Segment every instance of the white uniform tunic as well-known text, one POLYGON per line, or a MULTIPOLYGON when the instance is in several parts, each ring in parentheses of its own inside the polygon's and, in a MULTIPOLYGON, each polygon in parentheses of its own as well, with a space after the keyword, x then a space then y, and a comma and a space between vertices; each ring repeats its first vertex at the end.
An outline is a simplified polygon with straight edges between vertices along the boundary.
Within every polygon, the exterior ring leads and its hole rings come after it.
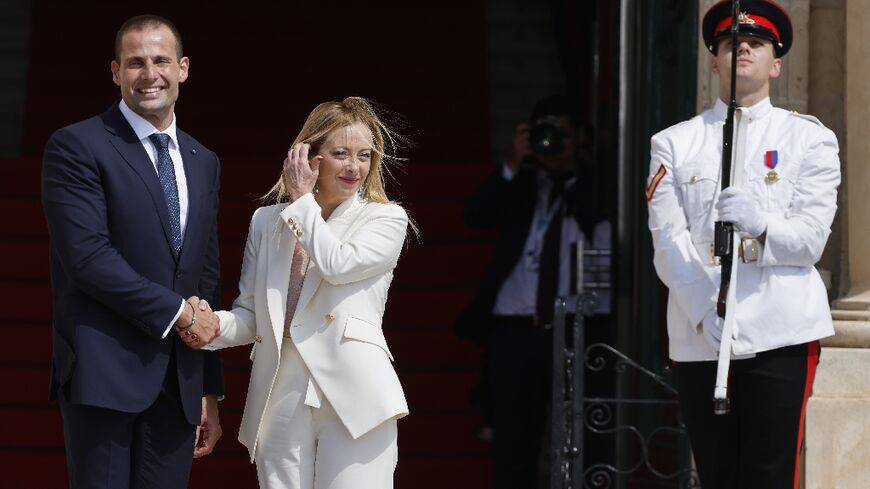
MULTIPOLYGON (((836 136, 813 117, 774 108, 767 97, 750 108, 739 108, 735 124, 742 141, 735 140, 735 165, 743 164, 743 182, 736 182, 756 196, 767 218, 766 238, 756 261, 747 263, 734 256, 737 271, 735 308, 734 355, 745 355, 816 340, 834 334, 825 286, 814 266, 822 254, 836 210, 837 188, 841 179, 836 136), (776 178, 768 178, 769 168, 764 162, 769 151, 777 151, 776 178)), ((675 361, 716 360, 716 354, 703 337, 699 323, 715 307, 720 281, 720 267, 713 262, 711 250, 718 195, 723 129, 728 106, 718 99, 714 107, 693 118, 662 131, 651 138, 650 176, 647 182, 649 224, 655 249, 654 264, 660 278, 670 290, 667 315, 670 356, 675 361)))

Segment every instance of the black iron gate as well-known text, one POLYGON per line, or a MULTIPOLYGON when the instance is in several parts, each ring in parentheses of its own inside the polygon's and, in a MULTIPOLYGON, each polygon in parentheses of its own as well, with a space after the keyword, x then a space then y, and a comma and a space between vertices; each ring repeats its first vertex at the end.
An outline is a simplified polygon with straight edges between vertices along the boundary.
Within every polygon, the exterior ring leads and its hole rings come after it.
POLYGON ((579 294, 575 313, 571 321, 564 299, 557 299, 553 328, 553 382, 550 489, 592 489, 617 488, 626 489, 671 488, 687 489, 701 487, 692 466, 687 433, 679 417, 677 392, 670 382, 668 369, 662 374, 653 373, 608 344, 599 342, 585 345, 585 320, 583 312, 593 309, 597 299, 595 292, 586 291, 579 294), (588 396, 586 388, 587 375, 608 373, 615 384, 614 395, 605 397, 588 396), (592 459, 586 452, 600 446, 615 446, 613 460, 597 460, 587 465, 583 462, 592 459))

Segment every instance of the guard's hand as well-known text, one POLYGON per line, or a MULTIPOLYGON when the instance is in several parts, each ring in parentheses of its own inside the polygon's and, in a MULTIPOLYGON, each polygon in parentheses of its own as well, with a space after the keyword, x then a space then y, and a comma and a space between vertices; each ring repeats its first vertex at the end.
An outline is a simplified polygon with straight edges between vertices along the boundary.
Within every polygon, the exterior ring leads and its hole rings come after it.
POLYGON ((317 155, 309 160, 309 155, 310 145, 306 143, 302 143, 293 146, 288 152, 283 164, 283 180, 285 188, 292 201, 295 200, 308 193, 313 192, 315 186, 319 175, 319 166, 323 156, 317 155))
POLYGON ((715 352, 719 353, 720 347, 724 320, 718 316, 715 308, 713 308, 705 317, 702 321, 701 327, 704 338, 715 352))
POLYGON ((716 207, 718 212, 719 220, 733 223, 744 236, 742 237, 756 238, 764 234, 767 227, 766 217, 758 200, 744 188, 731 186, 721 192, 716 207))
POLYGON ((528 156, 532 153, 529 140, 530 130, 530 125, 526 123, 523 123, 516 126, 514 131, 512 151, 511 155, 507 162, 508 166, 513 172, 517 171, 524 160, 528 156))

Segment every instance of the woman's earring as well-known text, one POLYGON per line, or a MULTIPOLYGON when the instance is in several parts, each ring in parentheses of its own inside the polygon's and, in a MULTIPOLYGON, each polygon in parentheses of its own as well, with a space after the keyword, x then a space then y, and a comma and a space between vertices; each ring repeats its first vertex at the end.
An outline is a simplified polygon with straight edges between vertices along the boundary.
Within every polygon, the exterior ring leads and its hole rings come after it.
POLYGON ((312 193, 316 195, 319 191, 319 187, 316 183, 315 186, 313 188, 312 193))

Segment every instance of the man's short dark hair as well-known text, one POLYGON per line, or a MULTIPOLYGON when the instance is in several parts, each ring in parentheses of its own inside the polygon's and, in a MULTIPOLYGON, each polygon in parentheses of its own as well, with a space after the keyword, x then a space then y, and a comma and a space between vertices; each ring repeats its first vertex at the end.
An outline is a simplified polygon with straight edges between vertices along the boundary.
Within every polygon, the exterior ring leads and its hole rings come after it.
POLYGON ((568 117, 573 124, 576 119, 571 101, 568 97, 558 94, 544 96, 536 102, 531 112, 530 121, 532 124, 541 119, 549 117, 568 117))
POLYGON ((179 61, 183 56, 182 42, 180 33, 176 26, 169 20, 161 16, 150 14, 136 15, 123 23, 117 32, 115 39, 114 54, 116 62, 121 62, 120 58, 123 39, 124 35, 131 31, 140 31, 146 29, 155 29, 165 25, 172 33, 176 42, 176 56, 179 61))

